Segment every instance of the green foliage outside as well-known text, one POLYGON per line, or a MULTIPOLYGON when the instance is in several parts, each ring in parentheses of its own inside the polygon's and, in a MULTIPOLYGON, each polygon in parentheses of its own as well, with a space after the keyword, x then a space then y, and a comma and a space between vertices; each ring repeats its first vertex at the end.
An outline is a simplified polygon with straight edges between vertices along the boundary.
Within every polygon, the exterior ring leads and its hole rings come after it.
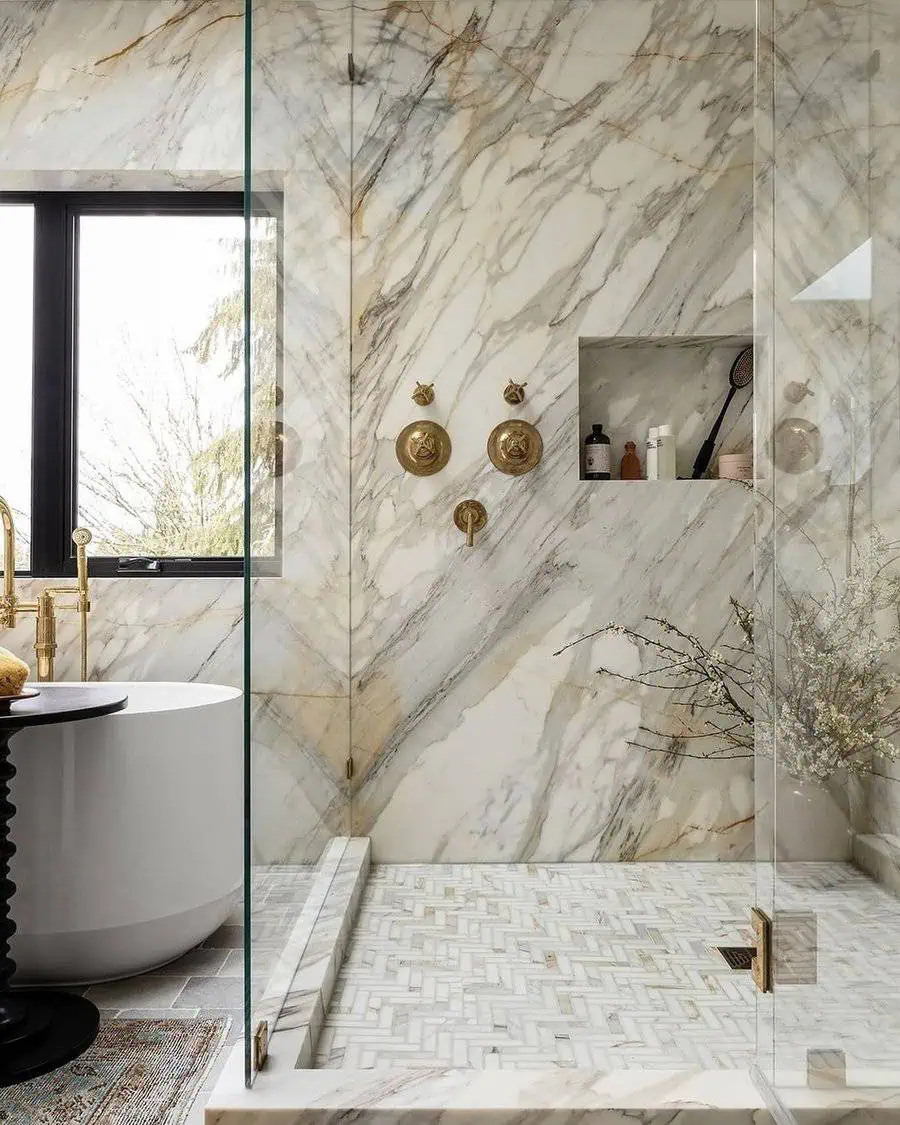
MULTIPOLYGON (((117 439, 118 464, 114 467, 92 460, 89 449, 82 454, 82 517, 95 529, 95 553, 107 555, 190 556, 240 556, 243 552, 244 475, 244 410, 230 409, 231 423, 223 425, 221 414, 209 408, 202 369, 218 365, 217 377, 233 387, 235 401, 244 398, 244 241, 236 238, 229 247, 231 287, 215 304, 209 321, 185 355, 173 352, 178 366, 176 388, 161 399, 144 371, 122 372, 119 379, 128 399, 132 426, 138 422, 144 444, 140 452, 117 439)), ((257 558, 273 554, 276 492, 274 482, 281 454, 277 407, 277 242, 273 220, 256 220, 250 246, 251 308, 250 339, 252 388, 251 401, 251 553, 257 558)))

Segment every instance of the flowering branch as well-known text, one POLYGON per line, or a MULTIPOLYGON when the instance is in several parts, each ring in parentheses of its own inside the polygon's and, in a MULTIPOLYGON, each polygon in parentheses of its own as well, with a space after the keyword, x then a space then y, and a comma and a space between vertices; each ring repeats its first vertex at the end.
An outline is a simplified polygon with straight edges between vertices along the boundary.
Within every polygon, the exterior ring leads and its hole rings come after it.
POLYGON ((707 760, 751 758, 757 750, 777 755, 781 765, 794 776, 824 781, 840 769, 872 774, 872 756, 897 762, 900 752, 893 739, 900 731, 900 679, 894 670, 900 642, 900 581, 896 552, 874 528, 865 546, 854 550, 847 575, 836 578, 822 559, 820 569, 826 578, 824 594, 797 593, 779 576, 779 629, 773 613, 764 609, 758 614, 731 597, 728 627, 736 633, 736 642, 709 649, 698 637, 657 616, 644 619, 654 628, 643 631, 612 623, 561 648, 557 656, 575 644, 608 635, 625 637, 641 649, 647 665, 634 676, 601 665, 597 674, 673 694, 680 719, 669 731, 643 725, 638 730, 650 741, 629 743, 639 749, 707 760), (710 750, 696 754, 686 748, 693 740, 714 739, 710 750))

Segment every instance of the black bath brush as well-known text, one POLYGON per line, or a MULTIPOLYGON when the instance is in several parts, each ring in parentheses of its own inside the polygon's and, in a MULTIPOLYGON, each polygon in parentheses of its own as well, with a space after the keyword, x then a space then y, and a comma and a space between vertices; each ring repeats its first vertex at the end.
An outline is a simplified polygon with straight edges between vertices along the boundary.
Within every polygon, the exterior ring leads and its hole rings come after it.
POLYGON ((752 383, 753 377, 754 361, 753 346, 746 346, 737 356, 731 368, 729 376, 730 389, 723 406, 707 438, 699 450, 693 466, 692 479, 702 478, 710 463, 718 433, 729 406, 737 390, 745 388, 752 383))

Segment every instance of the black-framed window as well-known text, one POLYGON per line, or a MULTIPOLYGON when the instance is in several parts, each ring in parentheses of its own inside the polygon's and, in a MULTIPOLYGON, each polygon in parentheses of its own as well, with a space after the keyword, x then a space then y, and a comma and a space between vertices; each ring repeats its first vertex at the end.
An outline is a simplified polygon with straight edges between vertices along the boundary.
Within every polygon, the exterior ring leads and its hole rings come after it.
MULTIPOLYGON (((12 337, 1 402, 16 439, 0 461, 0 492, 10 500, 17 519, 18 570, 42 578, 74 574, 71 534, 76 526, 88 526, 94 535, 89 551, 91 575, 240 575, 243 571, 245 400, 245 219, 242 193, 164 192, 0 193, 0 240, 6 249, 0 264, 0 295, 12 337)), ((251 260, 251 552, 256 573, 278 573, 281 542, 281 199, 256 199, 249 224, 251 260)))

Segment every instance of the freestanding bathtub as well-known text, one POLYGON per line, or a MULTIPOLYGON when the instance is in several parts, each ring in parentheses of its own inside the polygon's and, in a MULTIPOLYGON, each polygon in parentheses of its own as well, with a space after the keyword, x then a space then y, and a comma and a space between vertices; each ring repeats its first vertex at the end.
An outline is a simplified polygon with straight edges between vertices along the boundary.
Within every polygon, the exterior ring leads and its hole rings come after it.
POLYGON ((206 683, 116 683, 128 692, 127 709, 111 716, 24 730, 10 744, 17 775, 12 784, 12 800, 18 809, 10 829, 16 848, 11 875, 18 888, 11 907, 17 930, 11 944, 18 967, 16 983, 80 983, 113 979, 146 971, 172 960, 212 933, 232 910, 242 879, 242 704, 239 690, 206 683))

